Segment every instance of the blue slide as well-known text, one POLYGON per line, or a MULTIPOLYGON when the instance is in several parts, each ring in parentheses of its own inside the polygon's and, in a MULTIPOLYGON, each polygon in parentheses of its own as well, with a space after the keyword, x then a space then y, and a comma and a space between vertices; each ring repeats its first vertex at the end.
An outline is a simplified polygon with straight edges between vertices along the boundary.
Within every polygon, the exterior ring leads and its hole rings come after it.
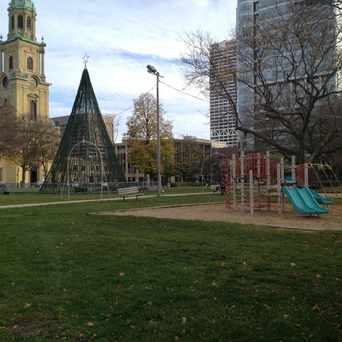
POLYGON ((287 197, 289 201, 293 206, 296 211, 301 215, 315 215, 328 214, 329 210, 321 207, 313 194, 310 189, 306 187, 302 188, 294 187, 288 187, 283 187, 283 192, 287 197))
POLYGON ((333 200, 332 199, 325 196, 323 196, 317 192, 309 188, 307 188, 312 194, 315 198, 319 204, 325 205, 329 205, 333 204, 333 200))

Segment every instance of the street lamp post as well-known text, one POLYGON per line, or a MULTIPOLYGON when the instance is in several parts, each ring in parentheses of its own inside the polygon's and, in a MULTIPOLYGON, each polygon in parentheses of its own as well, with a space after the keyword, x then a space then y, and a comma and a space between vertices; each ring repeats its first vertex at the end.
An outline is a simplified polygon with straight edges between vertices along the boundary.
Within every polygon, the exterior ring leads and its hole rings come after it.
POLYGON ((157 84, 156 88, 157 96, 157 163, 158 191, 158 197, 162 196, 161 195, 162 188, 161 173, 161 150, 160 129, 160 108, 159 91, 159 87, 160 79, 161 75, 160 74, 154 66, 148 64, 147 69, 148 73, 150 73, 156 76, 156 80, 157 84))

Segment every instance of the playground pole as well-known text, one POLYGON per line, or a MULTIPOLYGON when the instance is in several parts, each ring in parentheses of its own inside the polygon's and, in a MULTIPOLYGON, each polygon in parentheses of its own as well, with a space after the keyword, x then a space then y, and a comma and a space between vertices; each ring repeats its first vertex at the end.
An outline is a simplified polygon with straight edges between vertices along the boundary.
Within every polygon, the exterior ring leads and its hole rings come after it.
POLYGON ((271 152, 267 151, 266 156, 266 178, 267 178, 266 182, 267 188, 267 192, 271 191, 270 190, 271 184, 271 175, 270 168, 271 170, 270 163, 270 153, 271 152))
POLYGON ((280 162, 281 164, 280 163, 281 167, 281 183, 283 183, 285 179, 285 170, 284 163, 285 165, 284 160, 284 158, 282 157, 280 162))
POLYGON ((282 192, 281 183, 282 185, 281 178, 281 164, 277 164, 277 181, 278 199, 278 213, 281 214, 282 212, 283 207, 282 204, 282 192))
POLYGON ((244 190, 245 184, 245 179, 244 164, 244 160, 245 156, 244 155, 244 151, 241 151, 241 158, 240 162, 241 180, 240 184, 241 190, 240 188, 241 200, 241 211, 244 212, 245 210, 245 197, 244 199, 245 193, 245 188, 244 190))
POLYGON ((232 159, 232 178, 233 202, 233 208, 235 211, 237 203, 236 188, 236 178, 237 174, 236 165, 236 156, 237 155, 233 154, 232 159))
POLYGON ((250 214, 253 215, 254 215, 254 187, 253 174, 253 170, 250 170, 249 173, 249 182, 250 200, 250 214))
POLYGON ((296 156, 292 156, 291 171, 292 180, 296 183, 296 156))
POLYGON ((227 171, 226 180, 225 193, 227 194, 226 199, 227 208, 232 209, 232 197, 231 199, 232 194, 233 178, 232 172, 233 168, 233 164, 232 160, 227 160, 227 171))
POLYGON ((309 168, 307 163, 305 163, 304 166, 304 186, 308 187, 309 185, 309 168))
POLYGON ((266 188, 268 200, 267 202, 268 208, 268 210, 271 210, 271 193, 270 195, 271 187, 271 166, 270 157, 270 153, 268 150, 266 153, 266 188))

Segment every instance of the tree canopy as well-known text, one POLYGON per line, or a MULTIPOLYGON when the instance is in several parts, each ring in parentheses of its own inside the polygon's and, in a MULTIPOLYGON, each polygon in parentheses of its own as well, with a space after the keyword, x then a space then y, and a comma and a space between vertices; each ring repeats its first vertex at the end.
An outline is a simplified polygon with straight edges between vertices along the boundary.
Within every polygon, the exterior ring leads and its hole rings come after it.
POLYGON ((59 140, 59 134, 49 120, 41 120, 35 121, 27 120, 28 115, 17 118, 14 108, 10 106, 2 106, 0 109, 0 157, 10 160, 22 168, 23 172, 23 177, 22 182, 25 182, 25 172, 36 166, 42 166, 46 176, 48 170, 49 164, 53 159, 57 149, 59 140))
MULTIPOLYGON (((134 112, 127 122, 128 130, 126 137, 130 150, 130 159, 133 165, 141 172, 154 176, 156 173, 156 158, 157 136, 157 102, 154 96, 148 93, 144 93, 134 100, 134 112)), ((164 118, 165 112, 160 105, 160 125, 161 147, 161 152, 162 170, 164 174, 172 174, 173 162, 174 150, 172 138, 172 124, 164 118)))

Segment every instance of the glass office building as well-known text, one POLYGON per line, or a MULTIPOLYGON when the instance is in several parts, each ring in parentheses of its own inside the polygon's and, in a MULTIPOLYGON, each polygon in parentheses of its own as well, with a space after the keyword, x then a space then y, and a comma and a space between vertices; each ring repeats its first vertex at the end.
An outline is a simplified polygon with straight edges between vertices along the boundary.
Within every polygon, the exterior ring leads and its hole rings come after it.
MULTIPOLYGON (((296 6, 302 6, 304 2, 300 0, 238 0, 237 13, 237 89, 237 109, 243 126, 253 128, 255 122, 254 117, 258 103, 258 99, 255 89, 260 86, 261 81, 275 86, 290 80, 286 72, 291 66, 286 64, 286 57, 284 51, 287 45, 281 39, 289 39, 290 35, 278 34, 283 24, 290 22, 291 17, 296 17, 296 6), (273 39, 272 46, 268 51, 265 47, 271 42, 263 42, 260 38, 260 31, 272 33, 269 39, 273 39), (281 46, 281 57, 277 56, 277 46, 281 46), (258 58, 262 52, 262 65, 261 70, 258 58)), ((311 17, 316 19, 319 24, 307 27, 314 27, 316 38, 323 34, 331 33, 331 37, 335 37, 336 27, 336 19, 332 8, 324 5, 316 5, 315 14, 311 17)), ((296 50, 294 43, 288 53, 293 54, 297 63, 295 76, 299 81, 301 77, 304 83, 307 73, 305 62, 310 61, 310 56, 313 55, 313 47, 309 45, 304 50, 300 48, 296 50), (303 50, 306 59, 303 63, 303 50)), ((324 62, 320 64, 314 76, 318 85, 324 78, 335 66, 335 59, 336 49, 331 49, 324 57, 324 62)), ((254 147, 254 140, 243 135, 240 139, 252 150, 254 147)), ((329 81, 329 87, 338 87, 337 75, 329 81)), ((279 99, 279 107, 284 105, 288 93, 284 92, 283 99, 279 99)), ((298 18, 299 22, 305 20, 309 22, 308 18, 298 18)), ((324 41, 319 48, 324 48, 324 41)))

